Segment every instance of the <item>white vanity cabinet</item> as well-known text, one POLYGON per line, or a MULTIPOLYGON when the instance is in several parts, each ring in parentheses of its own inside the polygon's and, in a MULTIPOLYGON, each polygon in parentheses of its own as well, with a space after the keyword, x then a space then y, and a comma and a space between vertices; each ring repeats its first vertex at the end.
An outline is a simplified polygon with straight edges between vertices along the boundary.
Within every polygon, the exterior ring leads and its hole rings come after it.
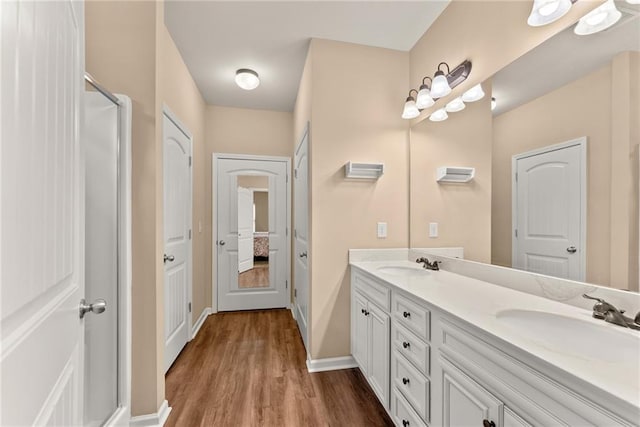
POLYGON ((351 306, 351 348, 352 354, 358 365, 382 404, 388 411, 389 405, 390 331, 390 317, 389 313, 390 301, 390 291, 389 287, 361 273, 353 272, 352 277, 351 306))

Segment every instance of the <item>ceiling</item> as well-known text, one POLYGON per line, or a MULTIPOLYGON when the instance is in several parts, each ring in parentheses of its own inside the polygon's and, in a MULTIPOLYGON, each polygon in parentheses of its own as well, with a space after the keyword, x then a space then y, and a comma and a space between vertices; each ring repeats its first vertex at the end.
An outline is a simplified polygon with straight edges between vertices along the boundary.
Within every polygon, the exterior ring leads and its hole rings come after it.
POLYGON ((319 38, 406 51, 410 50, 448 4, 449 0, 409 1, 196 1, 174 0, 165 2, 165 23, 199 89, 208 104, 246 108, 292 111, 295 101, 310 39, 319 38), (259 73, 261 85, 253 91, 243 91, 234 83, 235 71, 240 68, 251 68, 259 73))
POLYGON ((640 6, 633 6, 623 1, 617 1, 616 5, 623 15, 619 22, 607 30, 587 36, 578 36, 573 33, 574 25, 558 34, 496 73, 492 80, 492 95, 496 98, 497 106, 493 113, 494 117, 528 102, 591 73, 609 63, 616 54, 626 51, 640 51, 640 6))

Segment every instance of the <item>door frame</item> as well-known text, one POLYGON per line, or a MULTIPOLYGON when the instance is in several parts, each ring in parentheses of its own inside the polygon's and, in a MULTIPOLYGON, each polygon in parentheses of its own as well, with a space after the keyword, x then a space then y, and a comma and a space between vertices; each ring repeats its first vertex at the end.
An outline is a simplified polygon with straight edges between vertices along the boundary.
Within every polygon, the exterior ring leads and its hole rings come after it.
POLYGON ((512 256, 511 265, 514 266, 517 254, 517 239, 515 235, 517 224, 518 215, 517 208, 517 187, 516 183, 517 161, 526 158, 555 151, 577 146, 580 150, 580 203, 581 209, 580 222, 580 237, 581 241, 579 254, 580 260, 580 274, 579 281, 586 281, 587 228, 587 137, 583 136, 561 143, 551 145, 518 154, 512 156, 512 172, 511 177, 512 199, 512 256))
MULTIPOLYGON (((189 155, 190 159, 189 168, 188 222, 190 235, 187 247, 187 254, 188 258, 187 265, 187 300, 191 308, 188 312, 187 319, 187 326, 188 336, 187 343, 191 341, 194 337, 192 328, 193 306, 192 296, 193 292, 193 234, 194 236, 193 227, 193 136, 189 130, 179 119, 175 113, 173 113, 166 103, 163 103, 163 120, 165 117, 169 120, 186 136, 189 141, 189 155)), ((163 252, 164 250, 164 209, 163 207, 163 252)), ((163 170, 163 199, 164 197, 164 168, 163 170)), ((163 157, 164 155, 164 133, 162 137, 163 147, 163 157)), ((163 313, 165 308, 164 293, 163 295, 163 313)), ((163 338, 163 348, 166 343, 163 338)), ((163 283, 164 281, 164 267, 163 269, 163 283)), ((163 327, 163 336, 164 338, 164 325, 163 327)))
POLYGON ((291 291, 292 287, 291 274, 291 187, 291 159, 290 157, 219 153, 212 153, 212 171, 211 175, 212 193, 212 251, 211 255, 212 261, 212 302, 211 300, 212 313, 218 313, 218 297, 217 299, 218 281, 217 275, 218 267, 217 244, 217 227, 218 207, 216 202, 219 190, 216 178, 217 170, 217 165, 219 160, 237 160, 260 161, 282 162, 286 163, 286 193, 287 197, 286 208, 286 245, 285 245, 287 291, 288 297, 286 303, 286 309, 291 309, 291 291))

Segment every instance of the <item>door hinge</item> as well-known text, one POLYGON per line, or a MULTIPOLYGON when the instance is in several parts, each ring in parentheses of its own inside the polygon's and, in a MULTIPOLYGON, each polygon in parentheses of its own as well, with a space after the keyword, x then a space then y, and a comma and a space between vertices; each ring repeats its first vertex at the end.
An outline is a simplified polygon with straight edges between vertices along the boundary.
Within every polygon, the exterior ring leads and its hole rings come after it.
POLYGON ((290 229, 286 228, 286 236, 290 235, 289 234, 289 230, 290 229))
POLYGON ((294 297, 298 298, 297 297, 297 289, 294 289, 294 297))
POLYGON ((294 229, 294 237, 298 238, 297 237, 297 229, 294 229))
POLYGON ((193 238, 192 237, 192 231, 190 228, 188 234, 189 239, 193 238))
POLYGON ((188 304, 188 311, 191 312, 192 310, 192 305, 190 301, 188 304))
POLYGON ((189 165, 191 168, 192 164, 192 156, 189 156, 189 165))
POLYGON ((287 290, 288 288, 288 280, 285 280, 285 286, 287 290))
POLYGON ((518 230, 516 229, 514 231, 516 239, 518 236, 518 230))
POLYGON ((287 184, 289 180, 289 176, 287 173, 286 175, 286 180, 287 184))
POLYGON ((518 182, 518 174, 516 171, 515 176, 515 181, 518 182))
POLYGON ((298 168, 294 169, 294 178, 297 178, 298 176, 298 169, 296 169, 298 168))

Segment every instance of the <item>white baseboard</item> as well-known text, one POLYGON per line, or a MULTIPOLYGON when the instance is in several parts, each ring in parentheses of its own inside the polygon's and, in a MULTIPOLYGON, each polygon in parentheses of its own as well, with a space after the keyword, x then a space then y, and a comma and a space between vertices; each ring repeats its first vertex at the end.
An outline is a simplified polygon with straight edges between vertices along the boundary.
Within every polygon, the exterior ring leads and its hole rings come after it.
POLYGON ((192 329, 191 339, 195 338, 206 319, 211 313, 211 309, 212 308, 209 307, 205 308, 196 322, 193 326, 192 329))
POLYGON ((307 360, 307 368, 309 373, 316 372, 320 372, 325 371, 347 369, 354 368, 358 366, 355 360, 352 356, 343 356, 345 357, 340 357, 317 359, 314 360, 310 359, 307 360))
POLYGON ((296 311, 295 309, 295 305, 292 305, 290 308, 290 309, 293 319, 297 321, 295 311, 296 311))
POLYGON ((129 424, 130 427, 162 427, 165 423, 171 411, 171 407, 168 405, 168 401, 164 400, 160 406, 157 413, 138 416, 132 417, 129 424))
POLYGON ((104 425, 106 427, 122 427, 129 426, 131 417, 130 416, 130 412, 128 407, 122 407, 122 406, 117 409, 107 421, 104 425))

